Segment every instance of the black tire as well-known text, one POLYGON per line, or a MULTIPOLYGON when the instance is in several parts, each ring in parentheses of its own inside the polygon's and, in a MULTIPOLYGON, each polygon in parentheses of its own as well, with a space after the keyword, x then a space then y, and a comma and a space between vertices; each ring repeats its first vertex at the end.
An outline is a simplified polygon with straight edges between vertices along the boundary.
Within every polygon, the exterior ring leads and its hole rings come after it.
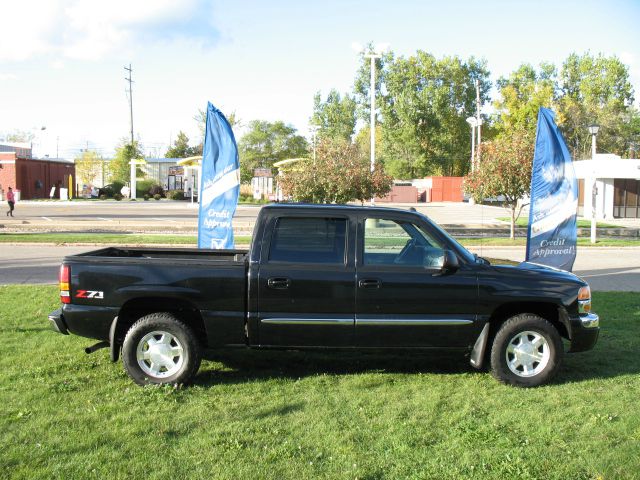
POLYGON ((491 372, 494 377, 503 383, 520 387, 535 387, 549 382, 556 373, 561 363, 563 352, 563 344, 558 330, 547 320, 537 315, 529 313, 525 313, 511 317, 501 325, 493 341, 491 352, 491 372))
POLYGON ((126 335, 122 349, 123 364, 126 371, 133 381, 139 385, 156 384, 189 384, 199 369, 201 361, 201 348, 192 329, 173 315, 165 312, 148 314, 141 318, 132 325, 126 335))

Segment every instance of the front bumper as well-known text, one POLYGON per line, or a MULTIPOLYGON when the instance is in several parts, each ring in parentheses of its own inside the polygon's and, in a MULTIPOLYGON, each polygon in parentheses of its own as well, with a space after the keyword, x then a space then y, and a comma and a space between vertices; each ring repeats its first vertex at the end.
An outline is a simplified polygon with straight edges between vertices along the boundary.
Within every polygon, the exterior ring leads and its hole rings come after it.
POLYGON ((62 309, 60 308, 49 314, 48 317, 49 322, 52 329, 57 332, 65 335, 69 335, 69 332, 63 316, 62 309))
POLYGON ((596 343, 599 335, 599 315, 590 312, 589 314, 576 317, 571 319, 571 346, 568 352, 579 352, 592 349, 596 343))

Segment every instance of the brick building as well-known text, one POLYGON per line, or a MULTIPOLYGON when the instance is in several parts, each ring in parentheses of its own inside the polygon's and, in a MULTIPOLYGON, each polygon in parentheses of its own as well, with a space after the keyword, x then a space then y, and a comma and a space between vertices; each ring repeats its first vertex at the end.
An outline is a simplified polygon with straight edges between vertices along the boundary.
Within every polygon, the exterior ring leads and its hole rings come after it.
POLYGON ((4 196, 9 186, 20 193, 20 200, 27 199, 48 198, 52 187, 56 187, 55 195, 58 199, 59 187, 68 188, 70 176, 72 185, 75 185, 75 165, 71 162, 61 159, 31 159, 31 152, 15 151, 8 151, 0 151, 0 187, 4 196))

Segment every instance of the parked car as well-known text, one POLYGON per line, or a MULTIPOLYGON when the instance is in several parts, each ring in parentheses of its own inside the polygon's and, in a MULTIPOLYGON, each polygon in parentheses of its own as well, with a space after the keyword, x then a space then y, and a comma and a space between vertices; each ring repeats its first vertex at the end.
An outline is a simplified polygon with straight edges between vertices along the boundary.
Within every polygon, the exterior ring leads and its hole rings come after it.
POLYGON ((569 353, 592 349, 599 335, 599 317, 591 312, 590 286, 572 273, 525 262, 515 266, 493 265, 469 252, 423 214, 395 209, 345 206, 268 205, 259 212, 250 250, 215 250, 135 248, 106 248, 64 258, 60 271, 61 308, 48 316, 55 330, 101 340, 86 352, 109 346, 113 362, 122 355, 125 370, 137 384, 172 384, 192 381, 206 352, 222 348, 287 349, 452 349, 468 354, 472 367, 489 366, 494 377, 505 383, 525 387, 545 384, 556 374, 564 353, 563 339, 569 343, 569 353))

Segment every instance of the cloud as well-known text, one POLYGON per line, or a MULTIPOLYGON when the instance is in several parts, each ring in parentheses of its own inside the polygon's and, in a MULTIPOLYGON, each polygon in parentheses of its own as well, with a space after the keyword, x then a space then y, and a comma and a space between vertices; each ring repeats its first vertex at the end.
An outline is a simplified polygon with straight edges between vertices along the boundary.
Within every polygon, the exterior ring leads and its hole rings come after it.
POLYGON ((0 73, 0 81, 15 80, 18 78, 17 75, 10 73, 0 73))
POLYGON ((3 34, 0 38, 0 61, 21 61, 40 56, 47 56, 89 60, 97 60, 123 49, 131 50, 140 45, 159 44, 181 40, 209 46, 219 37, 213 25, 212 0, 115 0, 105 1, 83 0, 23 0, 19 2, 12 2, 3 11, 3 34), (27 35, 24 29, 25 24, 29 26, 27 35))

